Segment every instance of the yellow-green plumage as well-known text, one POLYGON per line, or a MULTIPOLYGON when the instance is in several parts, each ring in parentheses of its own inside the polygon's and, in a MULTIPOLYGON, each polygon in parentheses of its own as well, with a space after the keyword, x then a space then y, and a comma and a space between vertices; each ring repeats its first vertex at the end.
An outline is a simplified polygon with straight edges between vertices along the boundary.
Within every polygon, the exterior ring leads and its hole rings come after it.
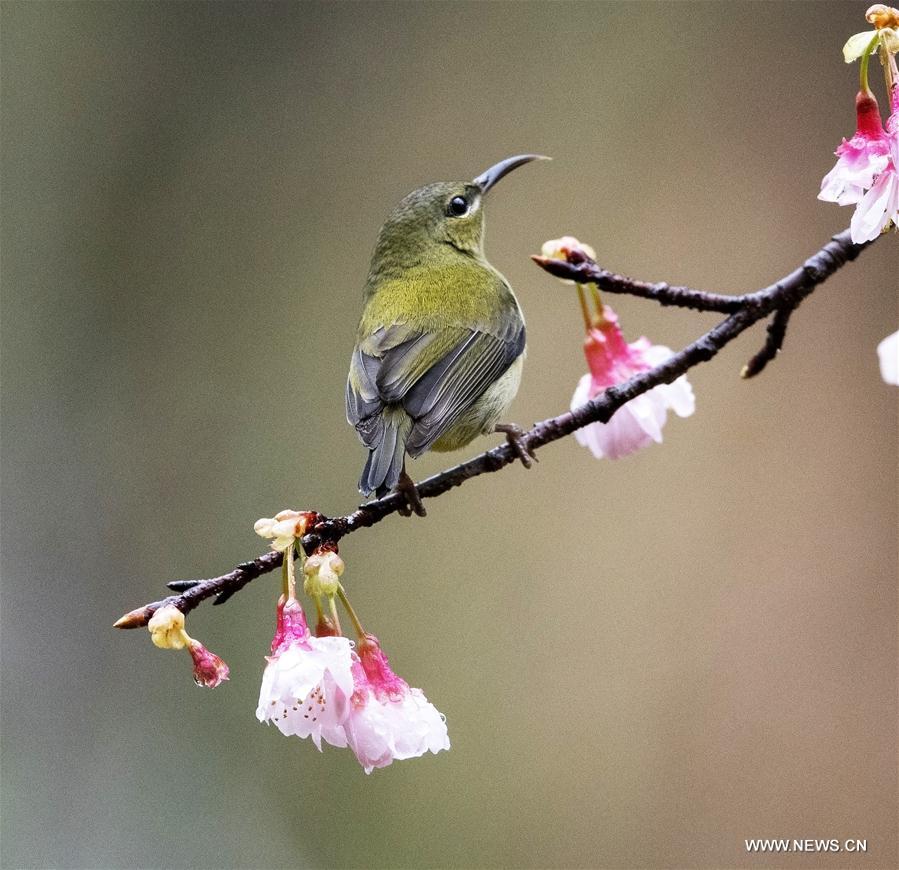
POLYGON ((395 487, 404 469, 405 455, 416 457, 427 450, 455 450, 492 429, 518 392, 525 344, 524 317, 506 279, 486 261, 483 250, 482 195, 507 172, 535 157, 526 155, 504 161, 471 182, 432 184, 410 193, 394 210, 380 231, 364 293, 364 308, 357 334, 347 385, 347 417, 370 452, 359 484, 363 493, 382 492, 395 487))

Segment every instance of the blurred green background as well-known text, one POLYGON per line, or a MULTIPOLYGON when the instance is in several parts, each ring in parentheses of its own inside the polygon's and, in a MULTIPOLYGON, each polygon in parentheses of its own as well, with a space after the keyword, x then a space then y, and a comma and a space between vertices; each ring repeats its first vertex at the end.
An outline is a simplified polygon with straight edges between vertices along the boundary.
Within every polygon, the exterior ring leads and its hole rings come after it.
MULTIPOLYGON (((232 681, 213 693, 193 687, 187 655, 154 650, 145 632, 113 632, 119 614, 163 594, 165 580, 217 574, 264 549, 251 524, 286 506, 340 513, 353 509, 363 452, 343 415, 343 384, 370 253, 382 218, 406 191, 431 180, 469 178, 506 155, 537 150, 555 161, 516 171, 489 199, 487 254, 517 290, 529 322, 529 357, 512 417, 524 425, 565 409, 584 365, 574 293, 528 261, 544 240, 570 232, 595 246, 604 265, 626 273, 731 293, 757 288, 788 272, 849 221, 850 211, 814 199, 841 136, 853 132, 857 67, 842 63, 843 40, 864 27, 864 4, 385 4, 5 3, 2 11, 3 565, 3 865, 10 867, 895 867, 897 847, 897 392, 880 381, 874 347, 897 321, 897 239, 883 239, 800 308, 779 359, 755 382, 740 382, 739 368, 764 340, 760 326, 690 375, 699 403, 693 418, 669 420, 664 444, 617 463, 596 461, 571 438, 541 450, 539 466, 478 479, 430 504, 427 521, 394 518, 345 540, 346 584, 367 626, 381 637, 395 667, 447 714, 453 750, 364 775, 350 754, 283 737, 253 717, 279 581, 261 578, 223 608, 200 607, 188 628, 232 665, 232 681), (747 856, 747 837, 867 838, 867 855, 747 856)), ((713 317, 614 298, 626 335, 681 347, 715 322, 713 317)), ((441 469, 452 457, 426 456, 411 467, 418 478, 441 469)))

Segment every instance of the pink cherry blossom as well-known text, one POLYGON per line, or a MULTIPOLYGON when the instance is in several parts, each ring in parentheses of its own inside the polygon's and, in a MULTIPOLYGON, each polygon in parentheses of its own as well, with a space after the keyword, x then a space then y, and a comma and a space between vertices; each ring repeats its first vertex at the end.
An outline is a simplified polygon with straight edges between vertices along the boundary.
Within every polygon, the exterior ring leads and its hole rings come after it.
MULTIPOLYGON (((695 411, 695 398, 687 377, 683 374, 672 383, 660 385, 633 399, 617 410, 608 423, 595 422, 574 432, 580 445, 587 446, 597 458, 618 459, 654 442, 660 443, 669 408, 682 417, 690 416, 695 411)), ((635 374, 651 369, 672 356, 670 348, 652 344, 644 337, 628 345, 618 325, 617 316, 609 306, 603 305, 602 318, 589 330, 584 347, 590 372, 581 378, 571 402, 572 410, 584 404, 607 388, 625 381, 635 374)))
POLYGON ((450 748, 446 725, 442 716, 418 688, 412 688, 392 671, 377 639, 370 634, 359 645, 358 656, 353 666, 354 690, 352 695, 349 714, 344 724, 347 741, 367 774, 398 760, 421 756, 427 751, 434 753, 450 748))
POLYGON ((857 203, 862 199, 865 190, 871 187, 876 176, 884 170, 889 158, 889 141, 882 125, 877 102, 873 95, 862 91, 856 96, 857 131, 849 141, 844 138, 835 153, 838 159, 834 167, 822 180, 819 199, 844 205, 857 203))
POLYGON ((313 637, 309 631, 302 608, 295 598, 279 603, 276 631, 272 643, 272 655, 267 658, 256 715, 260 722, 273 722, 283 734, 310 737, 320 751, 322 738, 334 746, 345 747, 347 743, 342 724, 348 713, 349 699, 353 692, 352 651, 350 642, 344 637, 313 637))
POLYGON ((193 673, 195 682, 200 686, 211 688, 217 687, 224 681, 229 679, 230 670, 227 664, 217 655, 208 650, 203 644, 191 638, 187 645, 194 664, 193 673))
POLYGON ((877 176, 871 187, 858 202, 850 224, 851 241, 858 244, 875 239, 891 222, 899 225, 899 130, 888 134, 889 146, 889 159, 877 176))

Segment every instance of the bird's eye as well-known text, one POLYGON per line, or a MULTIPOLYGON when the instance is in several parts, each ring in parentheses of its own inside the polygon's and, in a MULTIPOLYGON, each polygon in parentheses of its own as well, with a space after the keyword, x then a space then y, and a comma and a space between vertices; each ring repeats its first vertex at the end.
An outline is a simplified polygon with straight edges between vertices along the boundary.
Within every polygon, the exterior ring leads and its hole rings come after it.
POLYGON ((469 208, 469 202, 462 196, 455 196, 450 201, 447 207, 447 213, 449 216, 460 217, 466 214, 469 208))

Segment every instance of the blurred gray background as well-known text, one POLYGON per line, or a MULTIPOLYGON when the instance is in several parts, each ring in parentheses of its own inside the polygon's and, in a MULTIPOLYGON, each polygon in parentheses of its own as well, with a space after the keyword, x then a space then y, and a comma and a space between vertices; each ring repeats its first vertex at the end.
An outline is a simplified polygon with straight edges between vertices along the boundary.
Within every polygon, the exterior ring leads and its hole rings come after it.
MULTIPOLYGON (((200 607, 187 627, 232 665, 232 682, 212 692, 193 687, 187 655, 153 649, 146 633, 111 630, 120 613, 161 596, 167 579, 214 575, 264 550, 252 522, 289 505, 337 514, 353 509, 363 450, 344 420, 343 385, 371 249, 382 218, 406 191, 431 180, 470 178, 505 155, 537 150, 555 161, 518 170, 489 198, 487 254, 517 290, 529 322, 529 357, 512 417, 524 425, 565 409, 584 366, 575 294, 528 261, 544 240, 570 232, 595 246, 604 265, 639 277, 737 293, 775 281, 848 223, 851 212, 814 199, 841 136, 851 134, 857 71, 839 53, 868 4, 384 4, 2 3, 3 566, 3 865, 10 867, 895 867, 897 847, 897 392, 880 381, 874 346, 897 326, 897 238, 883 239, 800 308, 781 356, 756 382, 740 382, 739 368, 764 340, 760 326, 692 374, 697 414, 668 422, 664 443, 618 463, 596 461, 571 438, 541 450, 539 466, 478 479, 430 504, 427 521, 394 518, 345 540, 346 582, 355 605, 401 672, 447 715, 453 750, 364 775, 350 754, 283 737, 253 717, 278 578, 259 579, 223 608, 200 607), (747 837, 867 838, 867 855, 747 856, 747 837)), ((615 297, 625 333, 681 348, 715 318, 615 297)), ((418 478, 495 443, 485 438, 457 457, 427 456, 411 467, 418 478)))

